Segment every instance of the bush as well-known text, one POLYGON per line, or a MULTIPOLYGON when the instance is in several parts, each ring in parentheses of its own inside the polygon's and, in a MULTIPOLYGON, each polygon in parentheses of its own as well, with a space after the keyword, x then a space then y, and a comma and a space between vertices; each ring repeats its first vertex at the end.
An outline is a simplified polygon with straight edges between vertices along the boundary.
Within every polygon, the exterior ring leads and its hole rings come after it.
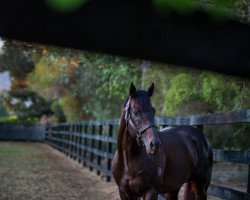
POLYGON ((14 116, 2 117, 0 117, 0 123, 18 123, 18 119, 16 115, 12 115, 14 116))
POLYGON ((66 118, 62 108, 59 102, 60 101, 54 101, 51 106, 51 110, 53 111, 54 115, 57 119, 57 122, 62 123, 60 122, 65 122, 66 120, 66 118))
POLYGON ((20 119, 15 115, 11 115, 13 116, 4 117, 0 117, 0 123, 8 123, 23 124, 38 124, 40 123, 40 119, 35 117, 29 117, 24 119, 20 119))

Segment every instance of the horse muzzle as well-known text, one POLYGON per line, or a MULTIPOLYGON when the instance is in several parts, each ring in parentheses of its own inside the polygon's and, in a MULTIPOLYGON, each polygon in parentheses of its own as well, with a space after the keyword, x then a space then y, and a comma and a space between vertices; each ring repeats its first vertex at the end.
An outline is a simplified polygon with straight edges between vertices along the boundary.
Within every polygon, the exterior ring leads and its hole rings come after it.
POLYGON ((151 155, 153 155, 157 153, 161 145, 161 143, 160 139, 158 135, 158 132, 155 126, 153 126, 149 128, 143 133, 142 138, 142 140, 146 148, 147 153, 151 155))
POLYGON ((161 143, 160 141, 151 141, 149 147, 150 145, 150 149, 149 154, 153 155, 157 153, 160 147, 161 143))

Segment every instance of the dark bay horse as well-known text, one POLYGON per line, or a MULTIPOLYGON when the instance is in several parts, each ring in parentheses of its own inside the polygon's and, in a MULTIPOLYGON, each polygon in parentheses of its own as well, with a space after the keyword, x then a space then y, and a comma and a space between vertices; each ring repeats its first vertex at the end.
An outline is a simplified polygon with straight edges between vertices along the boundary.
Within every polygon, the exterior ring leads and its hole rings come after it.
POLYGON ((207 189, 210 183, 212 166, 213 161, 212 156, 212 150, 208 144, 202 131, 192 126, 181 126, 170 128, 159 133, 154 123, 154 117, 155 111, 151 104, 150 98, 153 94, 154 88, 154 83, 149 87, 148 91, 141 90, 137 90, 132 82, 130 87, 129 96, 125 102, 121 116, 120 126, 118 131, 117 140, 117 148, 112 165, 112 171, 115 181, 119 188, 119 192, 121 200, 131 200, 143 198, 145 200, 156 200, 159 194, 165 193, 167 200, 174 200, 178 199, 178 194, 181 187, 184 183, 187 183, 185 191, 185 200, 191 199, 202 200, 207 199, 207 189))

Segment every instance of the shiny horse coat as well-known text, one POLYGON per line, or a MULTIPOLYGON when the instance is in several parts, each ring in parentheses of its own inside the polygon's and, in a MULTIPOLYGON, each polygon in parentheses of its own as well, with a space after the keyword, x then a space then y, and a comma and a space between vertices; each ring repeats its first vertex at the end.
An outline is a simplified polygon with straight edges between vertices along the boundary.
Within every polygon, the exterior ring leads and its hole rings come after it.
POLYGON ((213 159, 212 150, 208 144, 202 131, 194 127, 188 126, 180 126, 171 128, 158 132, 154 122, 154 117, 155 111, 151 104, 150 98, 153 94, 154 88, 154 83, 149 87, 148 91, 140 90, 136 90, 135 86, 131 83, 129 96, 125 102, 121 116, 120 126, 118 131, 117 140, 117 148, 112 165, 112 172, 116 183, 118 186, 121 200, 138 199, 141 197, 146 200, 156 200, 159 194, 165 193, 168 200, 174 200, 178 199, 178 194, 181 187, 184 183, 188 183, 185 190, 185 199, 196 199, 203 200, 207 199, 207 189, 210 183, 213 159))

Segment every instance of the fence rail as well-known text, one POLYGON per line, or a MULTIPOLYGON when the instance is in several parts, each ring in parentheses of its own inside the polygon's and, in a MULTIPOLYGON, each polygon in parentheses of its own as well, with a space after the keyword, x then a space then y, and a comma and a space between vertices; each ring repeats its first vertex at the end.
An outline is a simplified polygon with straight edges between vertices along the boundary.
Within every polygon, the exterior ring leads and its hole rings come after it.
MULTIPOLYGON (((119 125, 119 119, 111 119, 113 120, 90 121, 74 123, 64 123, 46 128, 46 140, 51 146, 55 148, 81 163, 86 167, 87 166, 91 171, 96 170, 97 174, 106 177, 106 181, 110 181, 112 177, 111 170, 111 165, 116 143, 116 131, 119 125)), ((218 113, 199 115, 195 115, 171 117, 156 117, 155 120, 157 125, 163 127, 167 126, 190 125, 201 128, 205 125, 233 124, 240 123, 250 123, 250 109, 247 110, 235 111, 223 113, 218 113)), ((246 164, 248 165, 248 180, 247 191, 246 193, 229 188, 216 185, 210 185, 208 192, 210 195, 230 200, 250 200, 250 151, 228 151, 213 149, 214 157, 214 161, 222 162, 228 162, 246 164)))
POLYGON ((0 140, 7 141, 30 141, 39 142, 44 141, 45 137, 45 126, 41 125, 34 125, 16 124, 0 123, 0 140))

